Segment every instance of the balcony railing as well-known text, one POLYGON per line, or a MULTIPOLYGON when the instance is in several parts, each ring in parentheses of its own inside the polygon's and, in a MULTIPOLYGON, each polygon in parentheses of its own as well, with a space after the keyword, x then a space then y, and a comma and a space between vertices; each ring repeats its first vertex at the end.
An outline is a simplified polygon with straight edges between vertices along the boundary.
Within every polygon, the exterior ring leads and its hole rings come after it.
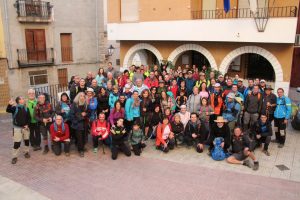
POLYGON ((40 66, 53 65, 54 63, 54 49, 52 48, 47 48, 49 49, 36 50, 18 49, 17 48, 18 60, 19 67, 23 67, 40 66))
POLYGON ((195 19, 215 19, 246 18, 251 18, 255 17, 262 18, 268 18, 289 17, 297 17, 297 7, 295 6, 288 6, 286 7, 273 7, 261 8, 257 9, 257 12, 255 16, 254 15, 249 8, 245 8, 233 9, 229 10, 229 12, 225 13, 226 12, 222 9, 212 10, 208 10, 192 11, 192 18, 195 19))
POLYGON ((24 22, 47 23, 51 22, 52 7, 53 7, 50 3, 50 2, 37 1, 33 0, 17 0, 15 4, 15 6, 17 9, 18 18, 19 22, 24 22))

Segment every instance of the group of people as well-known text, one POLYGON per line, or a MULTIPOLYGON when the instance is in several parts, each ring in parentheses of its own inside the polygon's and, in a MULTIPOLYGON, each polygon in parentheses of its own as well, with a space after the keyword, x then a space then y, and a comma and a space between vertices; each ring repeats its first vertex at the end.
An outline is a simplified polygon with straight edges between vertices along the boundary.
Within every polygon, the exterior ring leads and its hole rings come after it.
POLYGON ((70 145, 74 143, 82 158, 86 149, 85 145, 88 141, 90 134, 93 145, 93 152, 97 154, 99 144, 110 146, 112 159, 117 159, 118 153, 122 152, 127 156, 131 156, 131 152, 138 156, 142 153, 148 139, 155 139, 156 148, 166 153, 178 146, 194 147, 198 153, 202 153, 205 147, 208 146, 208 154, 214 158, 216 149, 221 149, 229 163, 252 166, 247 157, 250 157, 254 162, 253 169, 257 170, 259 165, 254 153, 255 149, 263 146, 263 152, 270 157, 268 149, 273 134, 272 123, 274 121, 276 140, 280 149, 284 146, 286 138, 286 127, 291 114, 291 101, 285 94, 282 88, 277 89, 277 96, 273 93, 273 89, 265 80, 255 79, 248 79, 248 87, 243 86, 243 80, 236 75, 233 79, 227 75, 218 74, 205 66, 199 69, 195 66, 179 66, 175 69, 165 66, 154 65, 151 69, 147 66, 131 66, 122 73, 115 70, 110 62, 106 69, 100 68, 95 76, 89 71, 86 78, 81 78, 77 75, 72 76, 69 86, 69 92, 62 93, 55 108, 47 100, 45 94, 36 94, 34 89, 29 89, 27 102, 22 95, 10 101, 6 111, 13 114, 14 142, 12 164, 16 164, 22 138, 25 144, 25 158, 30 158, 29 148, 30 144, 34 151, 42 150, 41 140, 44 146, 43 153, 49 153, 48 134, 50 132, 51 149, 57 155, 62 154, 62 145, 66 156, 70 156, 70 145))

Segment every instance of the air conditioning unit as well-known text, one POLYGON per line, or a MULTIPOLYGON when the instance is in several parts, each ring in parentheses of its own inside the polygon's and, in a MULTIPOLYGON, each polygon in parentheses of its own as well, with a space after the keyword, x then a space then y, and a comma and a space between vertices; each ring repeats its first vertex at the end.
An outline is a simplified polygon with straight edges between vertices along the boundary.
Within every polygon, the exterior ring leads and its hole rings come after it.
POLYGON ((300 46, 300 34, 296 34, 295 42, 295 46, 300 46))

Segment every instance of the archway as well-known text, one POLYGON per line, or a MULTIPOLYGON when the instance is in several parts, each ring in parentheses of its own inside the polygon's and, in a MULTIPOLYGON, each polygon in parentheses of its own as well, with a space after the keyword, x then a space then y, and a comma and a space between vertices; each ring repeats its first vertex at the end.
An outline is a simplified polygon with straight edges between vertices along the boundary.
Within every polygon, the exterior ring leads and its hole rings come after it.
POLYGON ((283 72, 282 67, 277 58, 270 52, 265 49, 262 48, 257 46, 245 46, 236 49, 230 52, 223 60, 221 64, 219 69, 221 73, 225 74, 228 70, 233 61, 238 57, 244 54, 257 54, 265 58, 271 65, 275 73, 275 89, 281 87, 285 89, 288 93, 289 87, 289 82, 285 82, 283 78, 283 72))
POLYGON ((122 66, 120 70, 123 71, 133 64, 134 58, 136 59, 137 56, 141 58, 140 59, 141 64, 149 64, 147 65, 156 64, 160 64, 163 59, 163 58, 159 51, 152 45, 145 43, 140 43, 131 47, 127 52, 124 58, 123 63, 123 68, 122 66), (155 61, 155 63, 144 63, 142 62, 151 61, 156 60, 155 61), (153 54, 155 58, 154 60, 153 58, 153 54))
MULTIPOLYGON (((200 56, 199 58, 203 60, 203 61, 200 62, 206 61, 202 58, 204 57, 208 62, 211 68, 217 70, 217 65, 215 60, 211 53, 208 50, 201 46, 196 44, 185 44, 178 47, 174 50, 172 52, 168 58, 168 61, 170 61, 174 64, 176 64, 176 63, 181 56, 186 52, 187 52, 191 51, 200 53, 203 57, 200 56)), ((198 56, 195 53, 196 57, 198 56)))

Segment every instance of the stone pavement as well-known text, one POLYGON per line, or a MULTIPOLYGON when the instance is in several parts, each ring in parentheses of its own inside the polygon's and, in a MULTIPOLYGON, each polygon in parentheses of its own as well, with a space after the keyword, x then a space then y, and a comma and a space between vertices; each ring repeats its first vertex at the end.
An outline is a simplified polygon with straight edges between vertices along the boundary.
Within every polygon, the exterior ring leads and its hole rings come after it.
POLYGON ((11 122, 9 115, 0 115, 0 199, 25 199, 29 195, 31 200, 48 198, 61 200, 68 199, 152 199, 234 199, 300 199, 300 181, 298 172, 300 167, 298 155, 300 151, 296 148, 300 135, 289 130, 288 142, 285 148, 278 150, 275 145, 271 145, 271 156, 268 158, 257 151, 257 155, 260 160, 260 169, 256 172, 242 166, 235 166, 222 162, 212 161, 205 153, 199 154, 192 149, 181 148, 167 154, 154 150, 153 141, 148 141, 148 146, 141 157, 133 156, 128 158, 121 154, 116 161, 111 161, 109 149, 104 156, 100 150, 96 155, 91 150, 86 153, 84 158, 80 158, 74 149, 69 158, 62 156, 57 157, 50 153, 45 156, 40 152, 31 152, 32 158, 26 159, 21 155, 16 165, 10 165, 10 150, 12 145, 11 136, 11 122), (278 170, 275 164, 285 164, 290 170, 282 172, 278 170))

